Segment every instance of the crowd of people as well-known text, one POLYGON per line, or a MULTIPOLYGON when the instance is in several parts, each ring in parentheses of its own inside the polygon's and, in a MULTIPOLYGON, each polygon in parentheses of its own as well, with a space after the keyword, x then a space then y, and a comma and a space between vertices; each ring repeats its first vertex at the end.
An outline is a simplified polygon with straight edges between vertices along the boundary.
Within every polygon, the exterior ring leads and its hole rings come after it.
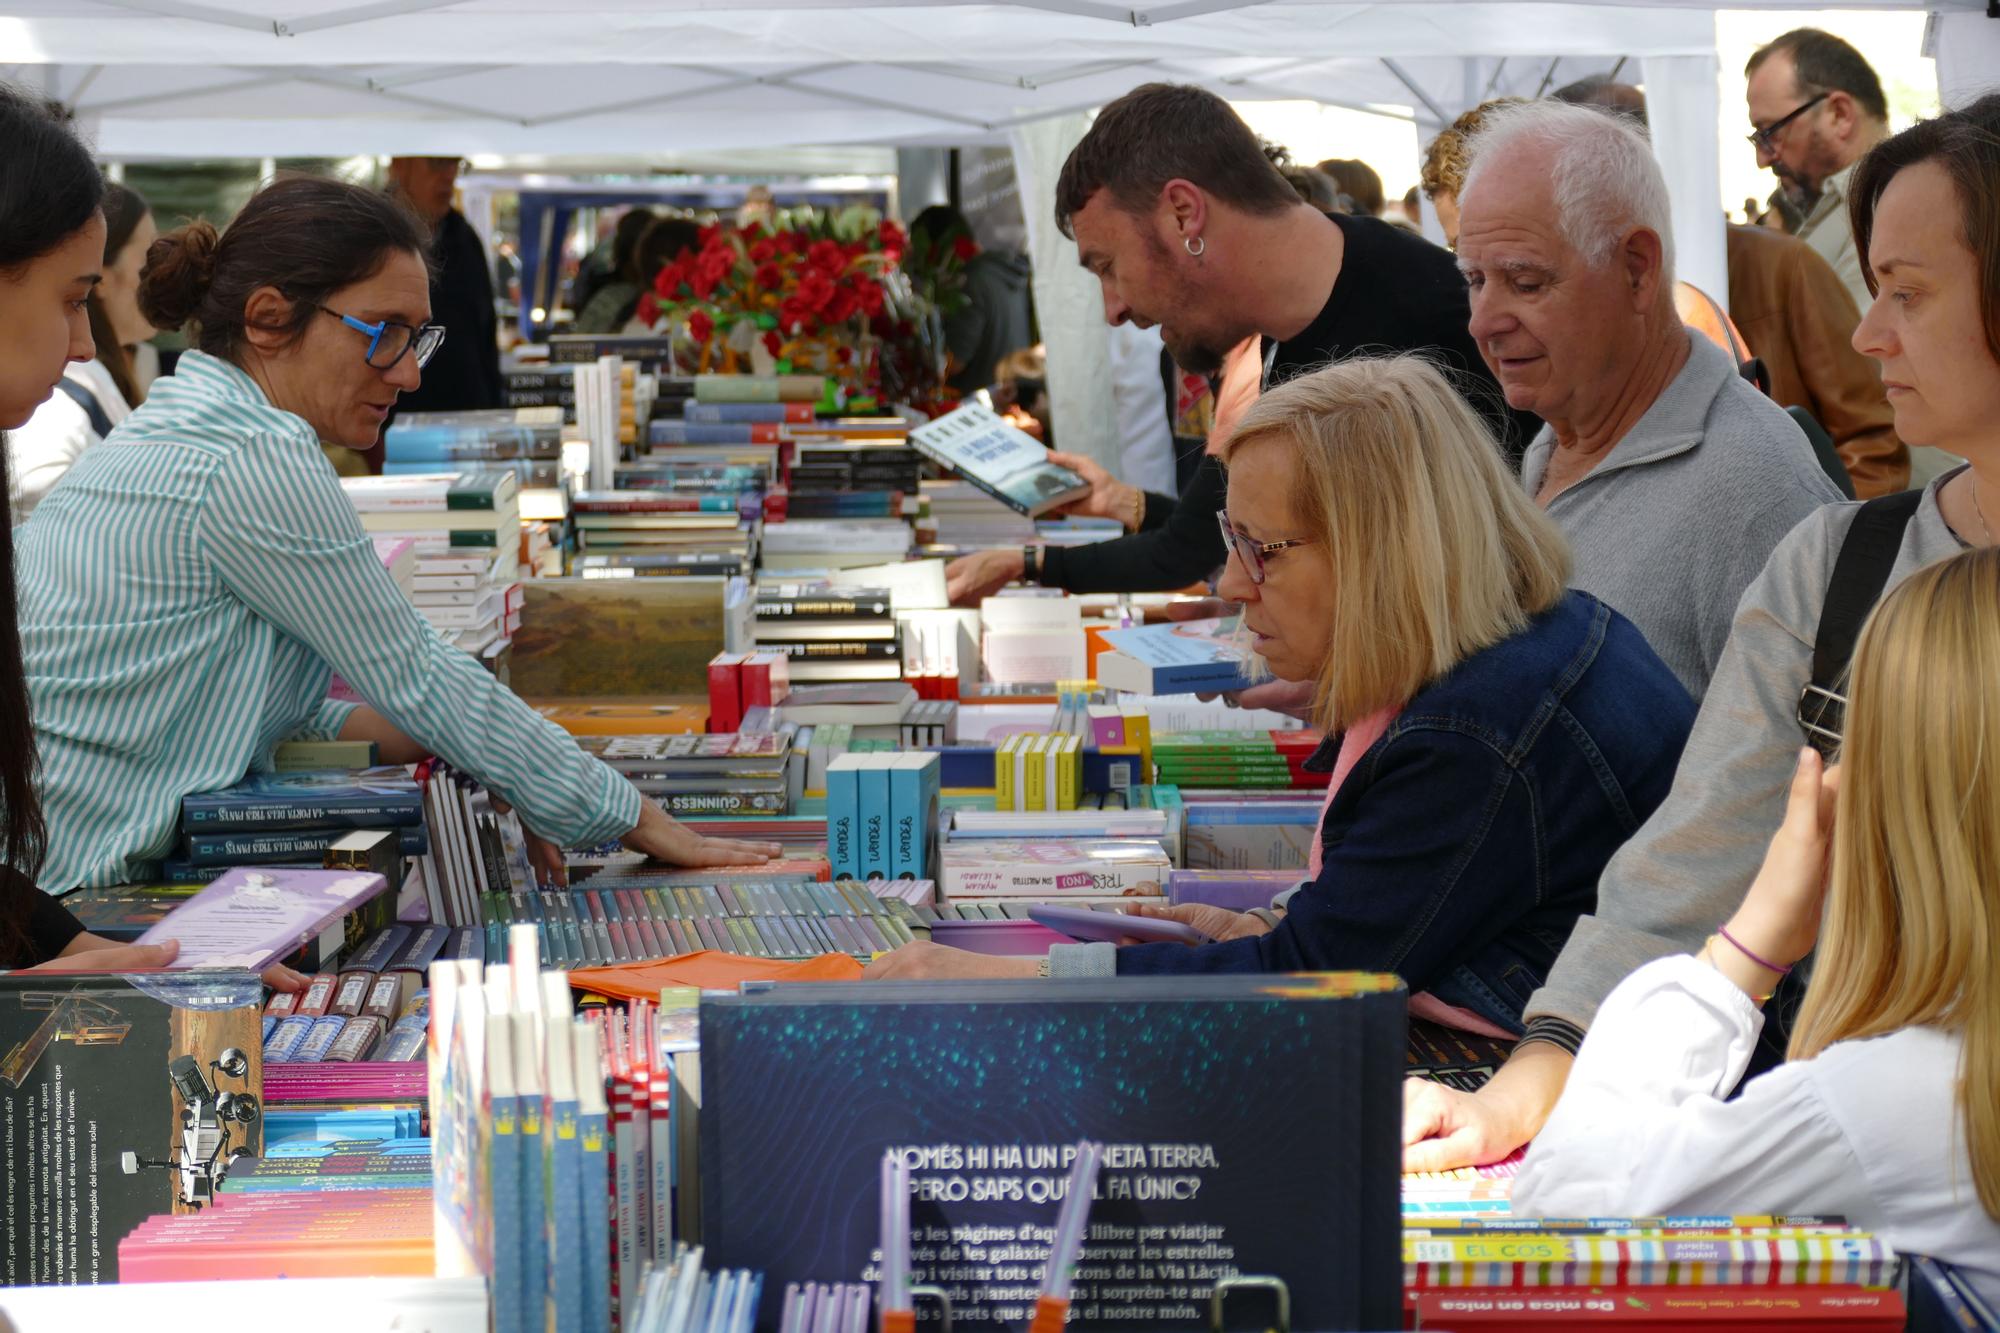
MULTIPOLYGON (((994 959, 916 943, 874 962, 871 977, 1022 977, 1361 969, 1401 974, 1415 1013, 1516 1042, 1511 1060, 1476 1094, 1412 1082, 1404 1106, 1408 1170, 1497 1160, 1532 1140, 1514 1206, 1530 1214, 1839 1213, 1903 1249, 1947 1257, 2000 1297, 2000 693, 2000 545, 1986 517, 2000 507, 2000 93, 1890 134, 1879 82, 1857 51, 1804 29, 1761 48, 1749 64, 1750 136, 1796 234, 1731 231, 1729 318, 1677 280, 1667 193, 1636 90, 1602 81, 1473 110, 1432 144, 1422 181, 1451 250, 1383 217, 1380 185, 1331 161, 1303 172, 1273 158, 1226 102, 1199 88, 1147 84, 1104 108, 1061 170, 1053 215, 1102 289, 1106 323, 1158 329, 1176 375, 1208 390, 1202 453, 1177 495, 1139 489, 1086 462, 1084 511, 1120 518, 1128 534, 1094 546, 978 552, 952 566, 953 597, 972 601, 1016 580, 1087 592, 1212 587, 1179 615, 1236 607, 1268 679, 1235 701, 1285 709, 1326 733, 1309 766, 1331 775, 1315 853, 1302 883, 1257 912, 1158 907, 1214 943, 1057 946, 1045 959, 994 959)), ((0 524, 0 955, 15 963, 160 960, 83 934, 52 894, 128 878, 167 846, 182 796, 226 786, 288 735, 371 739, 390 763, 438 753, 487 782, 553 844, 611 838, 683 865, 762 860, 774 849, 694 835, 430 634, 380 566, 319 451, 324 442, 364 449, 455 346, 459 376, 484 374, 492 321, 439 299, 470 256, 451 221, 448 164, 412 158, 388 193, 307 177, 267 185, 223 231, 197 221, 156 237, 142 198, 107 188, 84 148, 36 101, 0 93, 0 411, 20 528, 0 524), (117 353, 155 328, 193 333, 174 373, 141 387, 117 353), (368 702, 327 701, 332 668, 368 702)), ((635 222, 585 311, 617 328, 670 235, 635 222)))

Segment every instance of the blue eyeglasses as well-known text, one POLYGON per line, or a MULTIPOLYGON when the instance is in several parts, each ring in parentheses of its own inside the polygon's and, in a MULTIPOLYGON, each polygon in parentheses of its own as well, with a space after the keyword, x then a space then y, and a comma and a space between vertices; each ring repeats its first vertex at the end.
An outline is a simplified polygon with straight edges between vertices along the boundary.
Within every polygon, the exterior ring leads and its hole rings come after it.
POLYGON ((368 365, 379 370, 391 369, 414 351, 417 366, 422 369, 444 341, 446 328, 438 324, 426 324, 419 327, 393 321, 367 322, 322 306, 314 305, 319 310, 370 338, 364 358, 368 365))

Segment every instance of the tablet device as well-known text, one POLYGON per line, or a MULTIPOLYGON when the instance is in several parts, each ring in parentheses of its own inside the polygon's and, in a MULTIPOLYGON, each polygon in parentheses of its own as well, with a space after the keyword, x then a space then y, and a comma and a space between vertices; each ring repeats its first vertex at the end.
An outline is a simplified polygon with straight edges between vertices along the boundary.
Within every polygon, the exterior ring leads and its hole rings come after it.
POLYGON ((1118 943, 1129 939, 1140 942, 1173 942, 1194 945, 1216 942, 1213 937, 1179 921, 1142 916, 1121 912, 1101 912, 1088 909, 1036 904, 1029 909, 1029 916, 1034 921, 1080 941, 1102 941, 1118 943))

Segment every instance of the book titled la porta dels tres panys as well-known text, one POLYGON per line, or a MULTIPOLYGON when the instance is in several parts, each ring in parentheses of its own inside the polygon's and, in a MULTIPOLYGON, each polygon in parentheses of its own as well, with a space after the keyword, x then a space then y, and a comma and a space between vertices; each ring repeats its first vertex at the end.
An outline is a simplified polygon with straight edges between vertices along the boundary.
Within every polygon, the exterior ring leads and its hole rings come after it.
MULTIPOLYGON (((796 985, 701 997, 699 1164, 703 1240, 712 1265, 759 1264, 771 1290, 793 1282, 874 1281, 879 1263, 878 1173, 885 1152, 898 1151, 911 1163, 911 1281, 940 1288, 981 1326, 1025 1327, 1043 1274, 1075 1144, 1087 1138, 1106 1145, 1071 1298, 1070 1326, 1101 1330, 1207 1329, 1209 1299, 1220 1278, 1275 1274, 1290 1286, 1292 1328, 1393 1328, 1401 1322, 1399 1162, 1405 995, 1393 976, 1190 975, 1014 982, 928 982, 796 985)), ((1237 1328, 1275 1312, 1232 1307, 1237 1328)), ((775 1307, 757 1325, 775 1330, 775 1307)))
POLYGON ((911 432, 909 442, 930 459, 956 470, 962 477, 1021 513, 1036 517, 1089 494, 1091 486, 1077 473, 1048 461, 1048 448, 985 407, 972 402, 911 432))

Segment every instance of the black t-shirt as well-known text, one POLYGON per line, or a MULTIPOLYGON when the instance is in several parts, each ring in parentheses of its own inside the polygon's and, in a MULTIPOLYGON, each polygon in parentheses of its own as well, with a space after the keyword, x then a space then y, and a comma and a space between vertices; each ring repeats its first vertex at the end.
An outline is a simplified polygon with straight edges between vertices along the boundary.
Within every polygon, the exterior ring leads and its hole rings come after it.
MULTIPOLYGON (((10 868, 0 868, 0 898, 10 909, 25 894, 28 904, 24 923, 25 955, 0 957, 0 968, 25 968, 56 958, 85 927, 53 896, 43 892, 30 880, 10 868)), ((12 946, 0 945, 12 953, 12 946)))
MULTIPOLYGON (((1541 423, 1532 413, 1511 411, 1470 336, 1467 288, 1451 254, 1413 233, 1374 218, 1334 215, 1346 241, 1341 267, 1325 307, 1306 329, 1276 345, 1265 387, 1355 355, 1419 352, 1430 354, 1450 372, 1455 384, 1493 428, 1511 465, 1517 463, 1541 423)), ((1205 455, 1166 522, 1134 534, 1091 546, 1046 549, 1041 567, 1043 584, 1083 593, 1170 590, 1207 578, 1224 561, 1224 546, 1214 515, 1226 502, 1226 479, 1218 461, 1205 455)))
POLYGON ((431 249, 437 272, 431 287, 432 321, 446 326, 446 339, 422 373, 419 389, 400 395, 398 413, 490 409, 502 405, 504 388, 500 373, 494 293, 485 251, 471 224, 454 209, 438 225, 431 249))

